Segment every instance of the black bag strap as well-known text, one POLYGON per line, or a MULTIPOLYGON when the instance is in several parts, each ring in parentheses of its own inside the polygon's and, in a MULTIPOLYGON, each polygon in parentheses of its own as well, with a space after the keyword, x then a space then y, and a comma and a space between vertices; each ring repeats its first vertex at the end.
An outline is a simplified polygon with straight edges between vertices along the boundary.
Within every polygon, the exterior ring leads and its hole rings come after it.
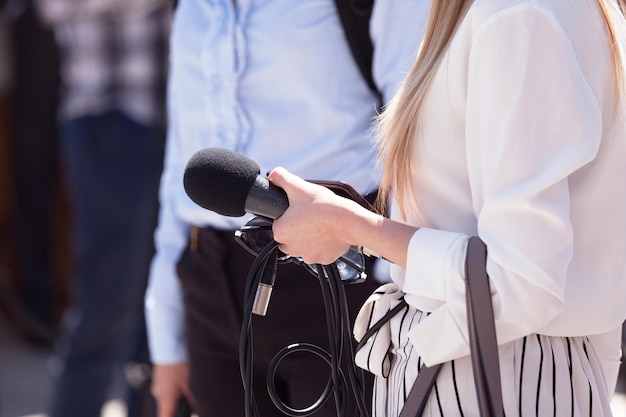
POLYGON ((498 348, 491 297, 489 279, 486 270, 487 247, 478 237, 471 237, 468 243, 466 262, 466 298, 471 355, 473 371, 480 412, 482 417, 504 417, 499 365, 498 348))
POLYGON ((406 400, 399 416, 400 417, 419 417, 422 415, 431 391, 435 383, 437 376, 443 365, 444 364, 438 364, 431 367, 422 367, 406 400))
POLYGON ((373 6, 374 0, 335 0, 337 10, 345 35, 353 56, 362 75, 369 87, 376 95, 380 105, 382 102, 382 95, 375 83, 372 72, 373 46, 369 31, 370 18, 373 6))
MULTIPOLYGON (((466 259, 466 300, 472 365, 479 408, 482 417, 504 417, 499 365, 498 350, 488 275, 486 271, 486 258, 487 252, 485 244, 477 237, 470 237, 468 244, 466 259)), ((432 367, 425 367, 421 369, 401 412, 400 417, 418 417, 422 414, 437 376, 443 364, 439 364, 432 367)))

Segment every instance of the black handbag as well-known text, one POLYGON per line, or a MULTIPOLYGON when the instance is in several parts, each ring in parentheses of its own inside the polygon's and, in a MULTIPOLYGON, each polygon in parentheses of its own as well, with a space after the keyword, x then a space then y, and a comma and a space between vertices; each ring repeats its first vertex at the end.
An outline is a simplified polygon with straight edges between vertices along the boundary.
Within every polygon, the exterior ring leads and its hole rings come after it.
MULTIPOLYGON (((481 417, 504 417, 499 365, 498 351, 488 275, 486 271, 486 245, 477 237, 470 237, 468 244, 466 259, 466 295, 467 313, 472 365, 477 396, 481 417)), ((400 413, 400 417, 420 417, 424 410, 431 390, 435 383, 436 378, 443 364, 439 364, 431 367, 422 367, 400 413)))

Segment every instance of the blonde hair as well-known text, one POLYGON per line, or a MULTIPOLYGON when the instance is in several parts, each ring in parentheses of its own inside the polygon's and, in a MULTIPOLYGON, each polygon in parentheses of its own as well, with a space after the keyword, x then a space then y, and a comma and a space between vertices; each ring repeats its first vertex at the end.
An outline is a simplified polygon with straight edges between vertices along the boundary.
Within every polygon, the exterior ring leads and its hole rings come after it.
MULTIPOLYGON (((391 100, 378 120, 377 127, 378 157, 382 163, 383 169, 378 198, 378 207, 383 213, 392 190, 398 203, 402 216, 406 219, 408 211, 417 205, 411 190, 412 178, 415 173, 413 165, 413 141, 416 136, 418 115, 428 88, 437 71, 453 37, 460 23, 474 0, 433 0, 430 14, 419 56, 396 96, 391 100)), ((602 12, 612 51, 616 95, 621 97, 624 84, 624 66, 618 45, 618 31, 610 15, 609 0, 597 0, 602 12)), ((623 15, 626 14, 626 0, 616 0, 623 15)))

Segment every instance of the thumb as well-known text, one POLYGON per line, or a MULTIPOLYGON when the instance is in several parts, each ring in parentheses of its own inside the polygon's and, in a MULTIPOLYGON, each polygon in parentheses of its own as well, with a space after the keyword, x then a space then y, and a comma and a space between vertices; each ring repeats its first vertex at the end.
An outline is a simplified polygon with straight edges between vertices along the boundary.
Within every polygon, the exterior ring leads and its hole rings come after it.
POLYGON ((291 173, 286 169, 282 167, 278 167, 272 170, 268 176, 268 179, 275 185, 283 189, 287 192, 293 187, 292 183, 293 184, 303 180, 291 173))

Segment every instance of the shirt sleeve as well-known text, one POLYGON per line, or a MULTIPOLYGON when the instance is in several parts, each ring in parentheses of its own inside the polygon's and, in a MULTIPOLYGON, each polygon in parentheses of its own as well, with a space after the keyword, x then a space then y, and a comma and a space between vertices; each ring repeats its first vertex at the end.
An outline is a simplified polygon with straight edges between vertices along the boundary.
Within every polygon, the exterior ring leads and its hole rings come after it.
MULTIPOLYGON (((478 234, 488 247, 487 271, 490 277, 498 342, 503 344, 538 331, 564 310, 564 299, 568 270, 573 254, 573 229, 569 216, 569 199, 568 176, 593 159, 598 151, 601 135, 601 116, 598 102, 584 76, 571 43, 561 26, 549 12, 534 4, 504 10, 488 18, 474 32, 468 59, 465 136, 469 183, 478 234)), ((418 308, 435 309, 430 316, 414 328, 409 337, 428 365, 469 354, 465 300, 464 254, 467 238, 444 231, 420 230, 414 236, 410 244, 403 286, 408 302, 418 308)))
POLYGON ((151 359, 156 364, 171 364, 187 361, 187 354, 185 334, 184 309, 182 290, 176 271, 176 265, 180 256, 188 241, 189 226, 176 215, 175 205, 183 183, 184 164, 185 158, 180 155, 175 117, 169 117, 168 138, 164 163, 165 167, 161 180, 159 221, 155 234, 156 252, 152 262, 145 301, 146 321, 151 359))

